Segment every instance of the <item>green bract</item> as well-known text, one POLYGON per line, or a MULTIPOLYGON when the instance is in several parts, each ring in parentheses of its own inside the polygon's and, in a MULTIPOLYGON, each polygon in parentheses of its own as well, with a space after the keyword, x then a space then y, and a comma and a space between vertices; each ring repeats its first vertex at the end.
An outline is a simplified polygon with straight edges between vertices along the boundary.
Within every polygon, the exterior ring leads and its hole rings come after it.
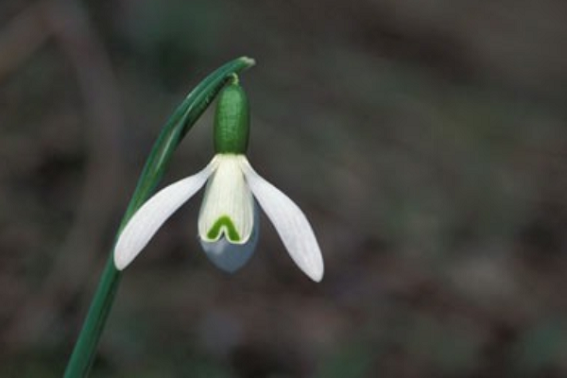
POLYGON ((238 83, 236 78, 233 83, 229 85, 223 90, 219 96, 215 117, 214 132, 214 145, 216 153, 221 153, 244 154, 248 148, 249 130, 249 106, 247 96, 242 88, 238 83))

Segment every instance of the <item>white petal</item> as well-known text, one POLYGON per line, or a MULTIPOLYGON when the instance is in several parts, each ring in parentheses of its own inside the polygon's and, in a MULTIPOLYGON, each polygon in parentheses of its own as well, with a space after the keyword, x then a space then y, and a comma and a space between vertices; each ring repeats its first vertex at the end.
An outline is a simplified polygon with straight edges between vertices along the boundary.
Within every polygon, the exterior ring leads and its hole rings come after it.
POLYGON ((216 162, 214 158, 207 167, 198 173, 170 185, 163 189, 148 200, 134 215, 127 224, 120 235, 115 246, 114 253, 114 259, 115 265, 118 270, 123 270, 142 250, 161 226, 176 210, 193 196, 204 184, 216 167, 216 162))
POLYGON ((201 245, 206 255, 218 268, 231 273, 241 268, 250 258, 255 250, 257 244, 259 233, 259 226, 257 205, 254 204, 254 216, 255 220, 252 233, 249 238, 248 241, 243 244, 237 244, 229 242, 226 237, 222 237, 218 240, 213 242, 209 242, 200 238, 201 245))
POLYGON ((246 182, 241 168, 239 155, 229 154, 219 154, 216 158, 218 163, 217 168, 210 178, 208 182, 200 212, 198 225, 200 238, 207 242, 214 242, 224 237, 230 242, 236 244, 245 244, 251 236, 254 222, 254 202, 252 194, 246 182))
POLYGON ((255 197, 267 215, 274 225, 276 230, 294 262, 313 280, 318 282, 322 279, 324 271, 324 266, 321 252, 313 231, 308 221, 303 213, 296 204, 278 189, 272 185, 256 173, 250 165, 244 156, 241 160, 241 165, 249 185, 255 197))

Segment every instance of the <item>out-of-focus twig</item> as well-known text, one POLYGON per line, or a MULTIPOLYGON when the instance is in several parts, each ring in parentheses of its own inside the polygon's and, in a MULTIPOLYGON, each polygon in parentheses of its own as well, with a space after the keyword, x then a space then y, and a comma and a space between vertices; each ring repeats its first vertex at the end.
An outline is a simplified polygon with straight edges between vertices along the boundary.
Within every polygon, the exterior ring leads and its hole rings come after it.
MULTIPOLYGON (((50 273, 39 290, 26 303, 14 318, 7 336, 10 346, 26 345, 36 339, 52 326, 58 315, 58 309, 65 307, 90 281, 85 279, 98 272, 93 266, 98 266, 96 252, 101 250, 101 242, 105 227, 111 215, 119 183, 122 163, 118 146, 118 136, 123 124, 119 92, 115 84, 111 64, 105 50, 82 7, 76 1, 56 0, 39 1, 29 8, 13 22, 18 27, 12 26, 10 40, 16 41, 28 38, 36 42, 25 51, 20 53, 18 63, 30 56, 49 36, 55 40, 64 56, 71 64, 83 98, 88 127, 86 134, 88 153, 84 188, 74 223, 61 250, 55 253, 50 273)), ((0 67, 17 68, 7 64, 0 67)))

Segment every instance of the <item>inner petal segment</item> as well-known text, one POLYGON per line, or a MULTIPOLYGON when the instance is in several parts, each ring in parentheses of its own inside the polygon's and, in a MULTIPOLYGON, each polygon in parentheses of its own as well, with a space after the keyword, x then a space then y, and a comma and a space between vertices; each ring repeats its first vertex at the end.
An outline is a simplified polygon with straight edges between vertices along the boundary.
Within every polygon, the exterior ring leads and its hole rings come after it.
POLYGON ((199 217, 199 237, 206 242, 214 242, 224 237, 231 243, 238 244, 245 244, 251 236, 254 224, 254 200, 239 163, 239 155, 229 154, 220 154, 215 158, 218 163, 216 170, 209 179, 199 217))

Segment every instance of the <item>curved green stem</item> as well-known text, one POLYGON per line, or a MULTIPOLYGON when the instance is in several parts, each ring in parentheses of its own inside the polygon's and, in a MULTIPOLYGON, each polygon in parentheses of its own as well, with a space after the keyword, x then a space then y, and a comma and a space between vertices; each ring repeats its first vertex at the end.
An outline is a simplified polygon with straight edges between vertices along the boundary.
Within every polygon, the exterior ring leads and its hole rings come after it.
MULTIPOLYGON (((241 57, 226 64, 207 76, 185 99, 175 111, 164 126, 155 143, 138 181, 137 185, 121 222, 117 237, 132 216, 152 194, 164 173, 175 150, 183 138, 233 75, 255 64, 254 60, 246 57, 241 57)), ((122 273, 115 268, 112 251, 106 264, 82 329, 68 363, 65 373, 63 378, 81 378, 87 376, 96 355, 96 349, 102 333, 117 291, 122 273)))

